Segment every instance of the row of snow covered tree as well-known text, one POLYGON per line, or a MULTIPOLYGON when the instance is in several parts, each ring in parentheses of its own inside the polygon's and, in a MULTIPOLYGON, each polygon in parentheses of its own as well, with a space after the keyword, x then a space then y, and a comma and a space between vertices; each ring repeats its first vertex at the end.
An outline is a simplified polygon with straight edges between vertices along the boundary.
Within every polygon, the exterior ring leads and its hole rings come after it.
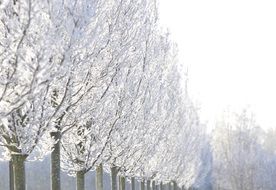
POLYGON ((230 114, 218 122, 210 138, 205 133, 205 127, 200 122, 197 110, 188 95, 187 90, 182 88, 183 80, 180 76, 181 67, 177 64, 176 47, 159 27, 157 3, 153 0, 11 0, 1 0, 0 5, 0 144, 1 160, 9 161, 11 166, 10 177, 12 190, 25 190, 25 162, 43 159, 46 155, 51 154, 51 190, 61 190, 60 174, 62 170, 76 178, 77 190, 84 190, 85 174, 90 171, 96 171, 96 190, 103 190, 103 171, 110 173, 112 190, 117 190, 117 179, 121 190, 125 190, 125 180, 130 179, 134 190, 136 180, 140 181, 141 190, 155 189, 157 183, 162 190, 165 183, 173 184, 175 190, 180 187, 184 189, 191 187, 205 189, 255 190, 260 189, 271 190, 275 189, 276 168, 275 143, 276 132, 264 133, 258 126, 251 115, 246 112, 235 115, 230 114))
POLYGON ((153 0, 39 0, 3 0, 0 6, 0 133, 0 146, 4 153, 1 157, 2 160, 9 160, 12 166, 11 175, 11 188, 18 190, 25 190, 25 162, 42 158, 47 154, 51 154, 51 190, 60 190, 60 173, 61 169, 75 176, 78 190, 84 190, 84 175, 91 170, 97 170, 97 190, 103 190, 102 177, 103 170, 111 174, 113 190, 117 189, 117 176, 120 176, 120 186, 123 190, 126 177, 132 179, 133 184, 135 178, 141 181, 142 189, 156 183, 172 182, 175 187, 189 188, 198 176, 201 161, 199 156, 204 140, 204 129, 200 123, 196 108, 181 87, 180 68, 177 64, 175 45, 168 39, 168 34, 163 32, 158 25, 158 16, 157 3, 153 0))

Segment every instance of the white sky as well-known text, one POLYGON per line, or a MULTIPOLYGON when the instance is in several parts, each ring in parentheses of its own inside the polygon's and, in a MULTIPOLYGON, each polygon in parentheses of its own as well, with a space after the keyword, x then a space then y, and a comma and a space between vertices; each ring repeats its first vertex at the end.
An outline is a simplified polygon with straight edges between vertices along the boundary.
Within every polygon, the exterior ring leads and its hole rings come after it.
POLYGON ((201 111, 203 120, 213 123, 223 109, 229 107, 236 109, 248 106, 256 113, 258 122, 263 128, 276 127, 276 0, 161 0, 160 5, 161 21, 162 25, 168 27, 174 40, 179 44, 179 60, 189 67, 189 87, 190 93, 201 105, 201 111))

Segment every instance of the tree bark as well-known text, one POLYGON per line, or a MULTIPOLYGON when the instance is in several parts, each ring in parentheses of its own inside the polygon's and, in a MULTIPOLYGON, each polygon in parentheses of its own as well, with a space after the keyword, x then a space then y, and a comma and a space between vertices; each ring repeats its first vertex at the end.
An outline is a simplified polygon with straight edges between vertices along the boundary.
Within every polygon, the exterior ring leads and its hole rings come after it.
POLYGON ((10 190, 14 190, 14 178, 13 169, 12 160, 10 160, 9 163, 9 186, 10 190))
POLYGON ((162 181, 161 183, 160 181, 160 190, 164 190, 163 185, 162 181))
POLYGON ((111 169, 111 190, 117 190, 117 170, 116 166, 112 166, 111 169))
POLYGON ((151 180, 147 180, 147 190, 151 190, 150 184, 151 186, 150 181, 151 180))
POLYGON ((78 171, 76 175, 76 183, 77 181, 76 185, 76 189, 79 190, 85 190, 85 172, 83 171, 78 171))
POLYGON ((155 181, 153 179, 152 184, 152 190, 156 190, 155 181))
POLYGON ((173 190, 178 190, 178 187, 176 182, 174 180, 173 182, 173 190))
POLYGON ((171 182, 169 182, 168 185, 168 190, 171 190, 171 182))
POLYGON ((58 130, 57 132, 51 132, 51 136, 55 141, 56 142, 53 146, 53 150, 51 154, 51 190, 61 190, 60 175, 61 170, 60 167, 60 144, 61 134, 58 130))
POLYGON ((103 167, 101 163, 100 165, 96 167, 96 190, 103 190, 103 167))
POLYGON ((160 185, 157 183, 156 182, 155 188, 156 190, 160 190, 160 185))
POLYGON ((131 177, 131 190, 135 190, 135 177, 131 177))
POLYGON ((13 176, 14 184, 14 190, 25 190, 26 188, 25 189, 26 184, 25 183, 25 165, 24 163, 27 157, 26 155, 14 154, 15 155, 11 155, 12 159, 13 176))
POLYGON ((125 184, 126 186, 125 181, 125 177, 124 176, 120 176, 119 180, 120 179, 119 183, 120 181, 120 186, 119 184, 120 188, 119 190, 125 190, 125 184))
POLYGON ((145 184, 144 180, 141 180, 140 185, 140 190, 145 190, 145 184))

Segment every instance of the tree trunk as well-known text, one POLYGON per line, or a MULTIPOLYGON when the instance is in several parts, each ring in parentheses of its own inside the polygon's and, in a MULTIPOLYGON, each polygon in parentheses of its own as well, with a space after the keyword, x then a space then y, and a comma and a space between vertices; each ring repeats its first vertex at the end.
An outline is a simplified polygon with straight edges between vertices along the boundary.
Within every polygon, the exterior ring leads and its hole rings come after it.
POLYGON ((13 169, 12 160, 10 160, 9 163, 9 186, 10 190, 14 190, 14 178, 13 169))
POLYGON ((168 190, 171 190, 171 182, 169 182, 168 185, 168 190))
POLYGON ((28 157, 25 155, 15 154, 11 156, 12 158, 13 177, 14 183, 14 190, 23 190, 27 189, 25 187, 25 163, 24 165, 25 159, 28 157))
POLYGON ((83 171, 78 171, 76 175, 76 183, 77 181, 76 188, 78 190, 85 190, 85 172, 83 171))
POLYGON ((176 182, 174 180, 173 182, 173 190, 178 190, 178 187, 176 182))
POLYGON ((55 141, 56 142, 53 147, 53 150, 51 154, 51 190, 61 190, 60 175, 60 170, 61 172, 60 165, 60 144, 61 134, 58 130, 58 132, 51 132, 51 136, 55 141))
POLYGON ((101 163, 98 167, 97 165, 96 172, 96 190, 103 190, 103 167, 101 163))
POLYGON ((151 190, 150 185, 150 180, 147 180, 147 190, 151 190))
POLYGON ((135 177, 131 177, 131 190, 135 190, 135 177))
POLYGON ((119 190, 125 190, 125 184, 126 186, 125 181, 125 177, 124 176, 120 176, 119 180, 120 179, 119 183, 120 181, 120 186, 119 184, 120 188, 119 190))
POLYGON ((152 184, 152 190, 156 190, 155 181, 153 179, 152 184))
POLYGON ((140 185, 140 190, 145 190, 145 184, 144 180, 141 180, 140 184, 141 186, 140 185))
POLYGON ((162 181, 161 183, 160 181, 160 190, 164 190, 163 185, 162 181))
POLYGON ((112 166, 111 169, 111 190, 117 190, 117 168, 114 166, 112 166))

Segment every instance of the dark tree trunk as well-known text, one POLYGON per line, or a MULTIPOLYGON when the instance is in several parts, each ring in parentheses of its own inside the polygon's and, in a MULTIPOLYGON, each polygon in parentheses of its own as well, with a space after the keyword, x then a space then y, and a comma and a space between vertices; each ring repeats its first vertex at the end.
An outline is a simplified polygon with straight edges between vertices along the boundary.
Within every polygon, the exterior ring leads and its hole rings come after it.
POLYGON ((151 190, 150 184, 151 186, 150 181, 151 180, 147 180, 147 190, 151 190))
POLYGON ((124 176, 120 176, 119 180, 120 179, 119 183, 120 183, 119 187, 120 185, 120 189, 118 190, 125 190, 125 184, 126 186, 125 181, 125 177, 124 176))
POLYGON ((96 190, 103 190, 103 167, 101 163, 98 167, 97 165, 96 172, 96 190))
POLYGON ((9 163, 9 184, 10 190, 14 190, 14 178, 13 169, 12 160, 10 160, 9 163))
POLYGON ((117 169, 114 165, 112 168, 111 166, 111 190, 117 190, 117 169))
POLYGON ((173 190, 178 190, 178 187, 176 182, 174 180, 173 182, 173 190))
POLYGON ((155 188, 156 190, 160 190, 160 185, 156 183, 155 188))
POLYGON ((145 181, 143 180, 141 180, 140 185, 140 190, 145 190, 145 181))
POLYGON ((131 190, 135 190, 135 177, 131 177, 131 190))
POLYGON ((53 150, 51 154, 51 190, 61 190, 60 173, 61 172, 60 165, 60 144, 61 134, 58 130, 58 132, 53 132, 52 131, 51 136, 56 142, 53 147, 53 150))
POLYGON ((25 187, 25 163, 24 163, 27 157, 26 155, 15 154, 11 156, 12 158, 13 177, 14 185, 14 190, 23 190, 27 189, 25 187))
POLYGON ((172 190, 171 186, 171 182, 169 182, 168 185, 168 190, 172 190))
POLYGON ((85 190, 85 172, 83 171, 78 171, 76 175, 76 189, 79 190, 85 190))
POLYGON ((152 190, 156 190, 155 181, 153 179, 152 184, 152 190))

